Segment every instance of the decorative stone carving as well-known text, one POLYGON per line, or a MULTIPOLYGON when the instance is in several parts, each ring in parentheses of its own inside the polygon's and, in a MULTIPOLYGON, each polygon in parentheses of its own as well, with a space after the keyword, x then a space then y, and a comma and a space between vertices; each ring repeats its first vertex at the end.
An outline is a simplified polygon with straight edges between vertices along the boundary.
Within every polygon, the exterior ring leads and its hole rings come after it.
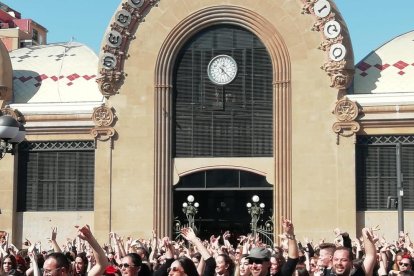
MULTIPOLYGON (((106 141, 112 138, 116 133, 115 129, 112 126, 114 122, 115 116, 113 108, 111 108, 103 104, 102 106, 95 108, 92 115, 92 119, 95 123, 95 127, 91 129, 91 135, 96 139, 94 140, 106 141)), ((112 139, 110 145, 112 148, 112 139)))
POLYGON ((339 90, 345 89, 349 87, 354 73, 353 64, 353 55, 349 35, 341 17, 335 13, 336 6, 329 0, 303 0, 302 14, 311 14, 315 16, 316 20, 311 29, 322 33, 324 39, 318 48, 328 53, 328 61, 320 68, 326 71, 326 72, 331 79, 331 86, 339 90))
POLYGON ((106 127, 111 126, 114 120, 114 114, 113 109, 108 107, 104 105, 101 106, 96 108, 95 108, 93 113, 92 118, 96 126, 102 127, 102 126, 106 127))
POLYGON ((334 87, 338 89, 346 89, 349 85, 351 83, 354 71, 350 70, 344 69, 346 63, 345 59, 340 61, 329 61, 324 64, 321 68, 322 69, 327 72, 327 73, 331 80, 331 84, 330 87, 334 87))
POLYGON ((122 70, 125 57, 125 52, 130 40, 135 38, 132 34, 139 24, 144 21, 144 18, 151 8, 157 4, 159 0, 123 0, 121 7, 115 15, 105 36, 105 43, 100 54, 99 63, 99 76, 97 79, 101 93, 107 98, 116 94, 122 84, 125 76, 122 70))
POLYGON ((346 137, 354 136, 360 129, 360 124, 355 121, 359 113, 360 109, 356 103, 346 98, 341 98, 336 104, 333 113, 336 117, 339 122, 335 122, 332 127, 333 131, 337 134, 337 142, 339 145, 339 135, 346 137))

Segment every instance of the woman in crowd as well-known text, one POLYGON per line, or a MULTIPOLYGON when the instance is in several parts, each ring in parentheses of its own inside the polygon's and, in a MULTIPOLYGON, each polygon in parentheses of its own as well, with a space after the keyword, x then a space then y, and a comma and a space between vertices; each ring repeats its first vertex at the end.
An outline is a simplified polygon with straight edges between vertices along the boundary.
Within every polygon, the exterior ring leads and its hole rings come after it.
POLYGON ((15 256, 9 254, 4 257, 1 263, 1 276, 9 275, 12 271, 17 269, 17 262, 15 256))
POLYGON ((88 261, 87 257, 85 252, 80 252, 76 257, 74 262, 74 266, 73 271, 74 271, 76 276, 83 276, 87 275, 88 261))

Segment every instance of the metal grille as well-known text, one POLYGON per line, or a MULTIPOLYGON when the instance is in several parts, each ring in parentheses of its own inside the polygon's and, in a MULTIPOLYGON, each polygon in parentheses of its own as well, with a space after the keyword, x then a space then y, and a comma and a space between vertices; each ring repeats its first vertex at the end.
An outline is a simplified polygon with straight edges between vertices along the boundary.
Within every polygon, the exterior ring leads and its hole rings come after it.
POLYGON ((414 210, 414 136, 361 136, 357 138, 356 158, 357 192, 356 196, 357 200, 357 210, 361 211, 370 210, 383 210, 387 209, 387 196, 397 196, 397 176, 398 172, 396 163, 397 159, 396 143, 401 143, 401 173, 403 177, 404 203, 404 209, 410 210, 414 210))
POLYGON ((387 145, 400 143, 401 144, 410 144, 414 145, 414 136, 412 135, 382 135, 380 136, 357 136, 357 144, 361 145, 376 144, 387 144, 387 145))
POLYGON ((204 30, 189 40, 177 58, 174 82, 174 102, 175 142, 174 153, 176 157, 221 157, 225 156, 232 157, 272 156, 273 122, 272 66, 270 58, 264 46, 256 36, 246 30, 235 26, 221 25, 204 30), (220 54, 230 55, 235 59, 238 65, 238 73, 235 80, 230 84, 223 86, 214 85, 208 78, 207 67, 210 60, 220 54))
POLYGON ((19 151, 44 151, 63 150, 70 151, 91 150, 95 150, 95 141, 50 141, 30 142, 26 142, 26 141, 19 144, 19 151))
POLYGON ((18 181, 18 211, 58 211, 93 210, 94 200, 94 170, 95 164, 94 142, 74 141, 64 141, 60 142, 36 142, 34 143, 26 142, 23 148, 19 148, 19 161, 18 168, 19 172, 18 181))

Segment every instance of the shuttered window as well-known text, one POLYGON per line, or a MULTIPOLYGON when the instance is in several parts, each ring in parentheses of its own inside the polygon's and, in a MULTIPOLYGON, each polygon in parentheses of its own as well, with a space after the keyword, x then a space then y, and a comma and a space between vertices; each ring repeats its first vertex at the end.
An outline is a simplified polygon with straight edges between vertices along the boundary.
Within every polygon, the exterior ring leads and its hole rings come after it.
POLYGON ((178 56, 174 76, 174 157, 235 157, 272 156, 273 122, 272 68, 270 58, 263 44, 255 35, 244 29, 235 26, 222 25, 209 28, 197 34, 187 42, 178 56), (222 54, 229 55, 235 59, 238 67, 238 74, 233 82, 224 86, 215 85, 208 77, 207 70, 208 64, 213 57, 222 54))
POLYGON ((94 157, 93 142, 75 141, 70 142, 45 142, 27 143, 19 146, 19 157, 18 198, 18 211, 70 211, 93 210, 94 200, 94 157))
POLYGON ((363 137, 359 137, 356 152, 356 160, 357 192, 356 196, 357 200, 357 210, 361 211, 370 210, 387 210, 387 200, 388 196, 397 197, 397 154, 396 143, 401 143, 401 166, 402 182, 404 194, 404 209, 409 210, 414 210, 414 136, 367 136, 363 137))

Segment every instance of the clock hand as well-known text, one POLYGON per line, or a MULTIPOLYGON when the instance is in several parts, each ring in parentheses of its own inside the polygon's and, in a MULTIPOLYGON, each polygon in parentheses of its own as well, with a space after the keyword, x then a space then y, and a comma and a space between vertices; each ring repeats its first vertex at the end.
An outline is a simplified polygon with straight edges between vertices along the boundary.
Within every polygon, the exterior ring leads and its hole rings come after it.
POLYGON ((229 77, 231 76, 225 71, 223 67, 220 67, 220 68, 222 72, 223 73, 227 75, 229 77))

